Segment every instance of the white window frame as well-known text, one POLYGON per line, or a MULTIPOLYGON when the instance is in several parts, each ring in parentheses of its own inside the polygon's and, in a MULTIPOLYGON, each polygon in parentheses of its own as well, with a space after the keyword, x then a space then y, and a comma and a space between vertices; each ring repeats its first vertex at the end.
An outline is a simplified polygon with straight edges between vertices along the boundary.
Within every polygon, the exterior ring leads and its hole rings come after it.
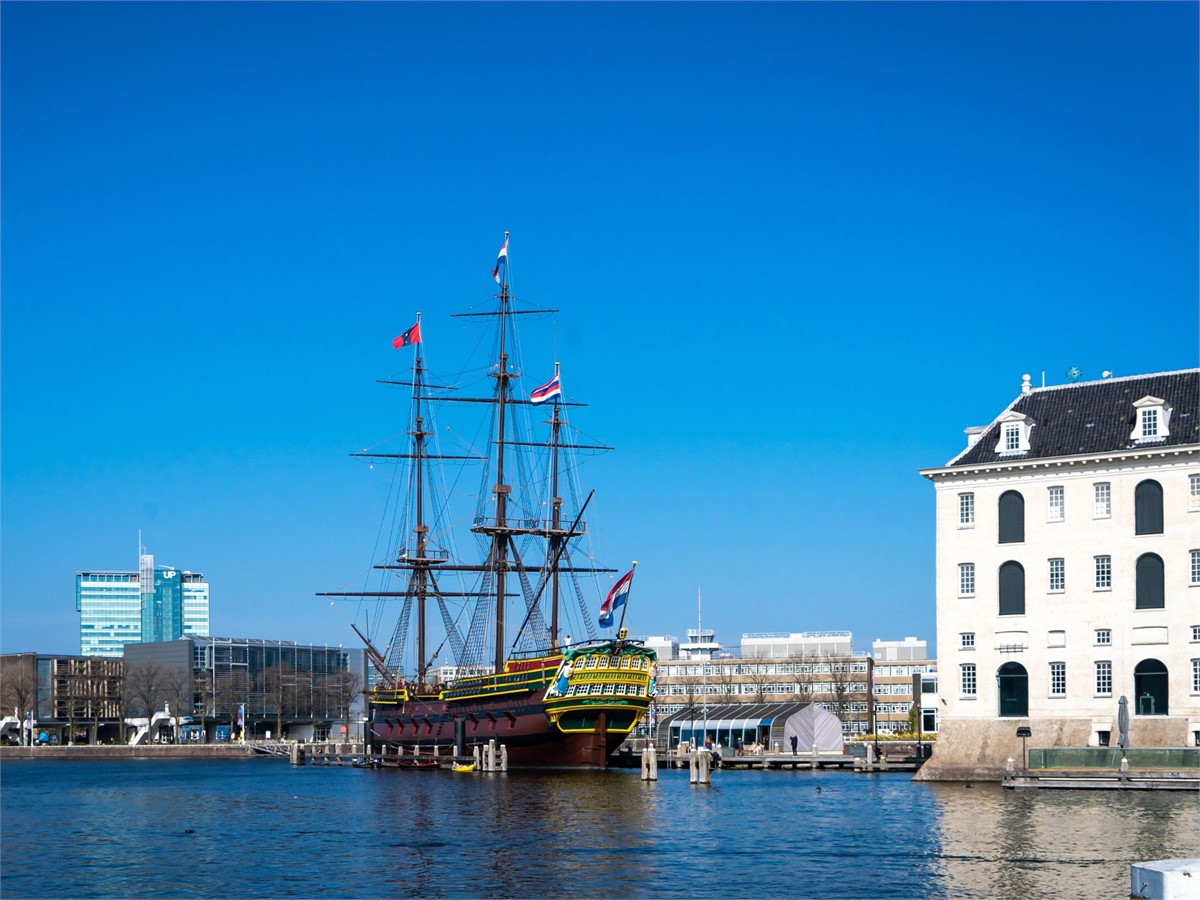
POLYGON ((975 596, 976 586, 976 575, 975 564, 971 562, 959 564, 959 597, 971 597, 975 596))
POLYGON ((1112 642, 1111 635, 1111 629, 1107 628, 1100 628, 1095 630, 1095 644, 1098 646, 1111 646, 1112 642))
POLYGON ((1194 658, 1191 661, 1191 692, 1193 695, 1200 694, 1200 659, 1194 658))
POLYGON ((1048 560, 1048 591, 1052 593, 1061 593, 1065 591, 1065 560, 1062 558, 1052 558, 1048 560))
POLYGON ((1020 449, 1021 428, 1019 423, 1005 423, 1003 433, 1004 452, 1018 452, 1020 449))
POLYGON ((1094 590, 1099 591, 1110 591, 1112 587, 1112 559, 1111 555, 1099 555, 1094 557, 1095 563, 1095 573, 1094 590))
POLYGON ((1194 549, 1190 551, 1190 586, 1200 586, 1200 549, 1194 549))
POLYGON ((1094 484, 1094 518, 1099 519, 1110 518, 1112 513, 1112 503, 1111 482, 1099 482, 1094 484))
POLYGON ((1049 662, 1049 696, 1054 697, 1067 697, 1066 680, 1066 663, 1059 661, 1049 662))
POLYGON ((960 664, 960 688, 962 696, 967 697, 973 697, 977 696, 977 690, 978 686, 976 665, 972 663, 960 664))
POLYGON ((974 527, 975 521, 975 505, 974 500, 975 496, 973 492, 965 492, 959 494, 959 528, 969 528, 974 527))
POLYGON ((1134 428, 1130 435, 1130 439, 1137 442, 1151 443, 1164 441, 1170 435, 1169 426, 1172 408, 1165 400, 1147 395, 1133 404, 1137 412, 1134 428))
POLYGON ((1094 692, 1097 697, 1112 697, 1112 687, 1113 681, 1112 662, 1108 660, 1097 660, 1094 664, 1094 692))
POLYGON ((995 452, 1002 456, 1014 456, 1028 452, 1031 448, 1030 439, 1031 431, 1035 423, 1026 416, 1020 413, 1010 411, 1002 416, 998 421, 999 425, 999 434, 995 452))
POLYGON ((1191 474, 1189 477, 1189 499, 1188 508, 1189 512, 1200 512, 1200 474, 1191 474))
POLYGON ((1061 522, 1065 520, 1065 494, 1063 486, 1052 486, 1048 488, 1048 522, 1061 522))
POLYGON ((965 632, 960 634, 960 649, 967 649, 974 650, 976 645, 974 632, 965 632))

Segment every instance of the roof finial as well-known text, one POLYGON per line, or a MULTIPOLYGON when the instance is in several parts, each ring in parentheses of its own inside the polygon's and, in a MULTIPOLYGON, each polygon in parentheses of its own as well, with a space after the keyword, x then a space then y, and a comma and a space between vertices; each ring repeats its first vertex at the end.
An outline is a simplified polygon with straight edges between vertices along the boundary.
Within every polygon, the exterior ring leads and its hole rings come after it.
POLYGON ((1028 394, 1032 391, 1031 382, 1031 374, 1023 374, 1022 377, 1021 394, 1028 394))

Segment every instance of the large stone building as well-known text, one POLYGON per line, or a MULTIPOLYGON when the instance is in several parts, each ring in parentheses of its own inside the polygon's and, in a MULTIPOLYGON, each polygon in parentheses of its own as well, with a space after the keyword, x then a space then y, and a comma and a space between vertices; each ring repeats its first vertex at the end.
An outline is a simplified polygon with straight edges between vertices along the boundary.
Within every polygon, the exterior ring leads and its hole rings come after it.
POLYGON ((1116 745, 1120 698, 1128 698, 1129 742, 1134 746, 1196 746, 1200 720, 1200 369, 1034 388, 1026 374, 1019 395, 987 426, 966 429, 969 445, 943 466, 920 471, 935 486, 937 641, 941 670, 942 722, 934 767, 1000 767, 1021 750, 1015 727, 1029 726, 1034 747, 1116 745))

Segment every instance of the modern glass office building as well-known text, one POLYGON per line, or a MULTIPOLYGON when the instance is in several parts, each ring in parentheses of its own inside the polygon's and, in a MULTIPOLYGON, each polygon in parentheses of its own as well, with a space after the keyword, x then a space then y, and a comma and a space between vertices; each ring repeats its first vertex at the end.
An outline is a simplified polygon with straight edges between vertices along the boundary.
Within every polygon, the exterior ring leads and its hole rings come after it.
POLYGON ((82 656, 122 657, 125 644, 176 640, 182 637, 209 635, 209 586, 202 574, 178 569, 172 566, 155 565, 153 554, 141 554, 137 572, 76 572, 76 604, 80 617, 80 644, 82 656))

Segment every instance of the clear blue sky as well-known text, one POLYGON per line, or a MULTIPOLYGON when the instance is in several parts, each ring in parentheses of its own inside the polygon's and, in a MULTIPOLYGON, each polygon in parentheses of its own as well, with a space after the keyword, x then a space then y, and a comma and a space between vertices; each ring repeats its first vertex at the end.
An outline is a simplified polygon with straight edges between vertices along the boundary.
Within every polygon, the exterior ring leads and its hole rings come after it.
POLYGON ((573 421, 618 451, 588 463, 603 562, 640 561, 628 625, 635 634, 682 633, 695 623, 697 586, 703 589, 705 623, 733 646, 743 631, 850 629, 860 650, 875 638, 934 637, 934 491, 916 469, 945 462, 965 445, 962 428, 988 422, 1018 393, 1022 372, 1055 384, 1074 365, 1089 379, 1197 365, 1197 5, 1193 3, 639 4, 4 3, 2 14, 2 651, 78 652, 75 571, 135 568, 138 530, 158 560, 208 575, 215 634, 337 644, 355 640, 343 617, 316 597, 363 570, 379 523, 380 487, 348 454, 398 431, 403 410, 375 378, 402 377, 409 358, 389 341, 423 311, 429 352, 450 364, 470 348, 452 314, 485 302, 501 233, 511 230, 513 283, 524 300, 563 312, 526 347, 526 361, 563 359, 570 394, 590 404, 573 421))

